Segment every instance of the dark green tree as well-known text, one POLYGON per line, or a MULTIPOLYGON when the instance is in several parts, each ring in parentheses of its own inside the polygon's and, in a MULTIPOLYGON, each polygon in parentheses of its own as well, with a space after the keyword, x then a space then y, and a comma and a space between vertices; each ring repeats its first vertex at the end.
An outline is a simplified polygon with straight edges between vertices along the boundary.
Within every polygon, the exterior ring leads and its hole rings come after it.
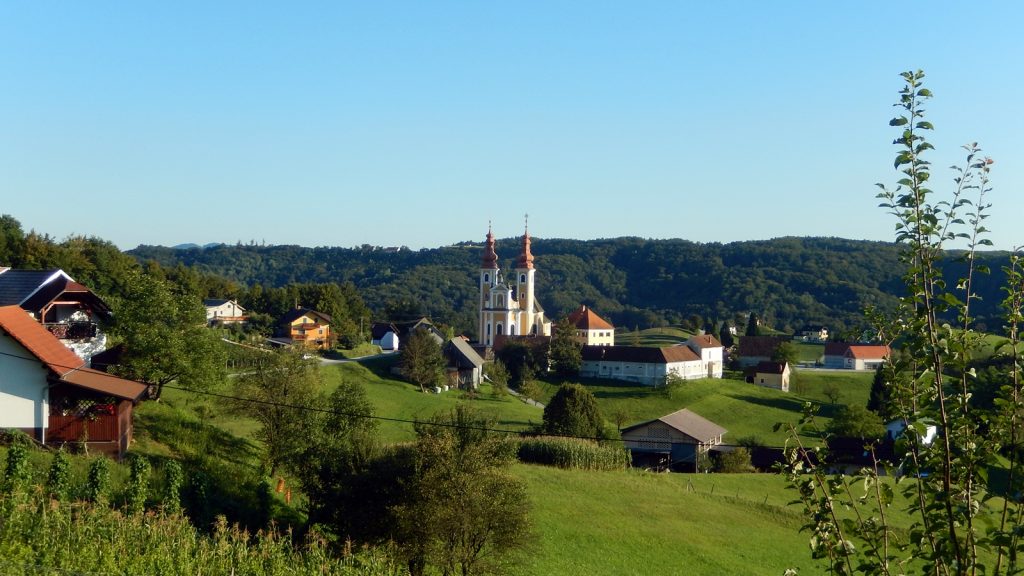
POLYGON ((735 344, 735 340, 730 330, 730 326, 728 321, 723 321, 719 331, 719 340, 725 348, 730 348, 735 344))
POLYGON ((780 343, 772 354, 771 359, 773 362, 788 363, 791 367, 795 367, 799 358, 799 352, 794 344, 788 340, 780 343))
POLYGON ((440 344, 428 330, 413 330, 407 340, 401 345, 400 362, 403 373, 409 380, 418 385, 423 393, 429 388, 439 385, 443 381, 445 362, 440 344))
POLYGON ((565 377, 578 374, 582 364, 582 345, 576 334, 575 327, 565 319, 555 324, 549 350, 549 355, 551 367, 559 376, 565 377))
POLYGON ((860 405, 841 406, 828 427, 829 432, 835 436, 846 438, 854 438, 865 441, 878 440, 884 436, 886 432, 884 424, 879 416, 860 405))
POLYGON ((543 432, 549 434, 581 437, 588 438, 599 438, 604 437, 604 423, 594 395, 581 384, 572 383, 562 385, 545 407, 543 415, 543 432))
POLYGON ((867 405, 867 409, 877 414, 883 419, 887 419, 889 415, 888 410, 888 399, 887 386, 884 367, 880 365, 875 371, 870 391, 867 405))
POLYGON ((760 334, 759 323, 759 319, 756 313, 751 312, 748 317, 746 328, 744 334, 746 336, 756 336, 760 334))

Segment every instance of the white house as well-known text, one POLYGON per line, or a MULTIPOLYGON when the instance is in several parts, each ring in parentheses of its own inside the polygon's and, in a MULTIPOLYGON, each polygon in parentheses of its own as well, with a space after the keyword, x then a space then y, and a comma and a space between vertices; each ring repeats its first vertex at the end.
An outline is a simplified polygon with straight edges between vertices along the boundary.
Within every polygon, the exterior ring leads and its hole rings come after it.
POLYGON ((705 367, 705 377, 721 378, 723 373, 724 353, 724 347, 713 335, 707 334, 696 335, 687 340, 686 345, 698 355, 705 367))
POLYGON ((582 377, 615 379, 633 382, 649 386, 655 386, 664 383, 667 376, 673 374, 684 379, 705 378, 707 374, 705 365, 697 354, 686 345, 659 348, 626 346, 584 346, 582 350, 582 362, 580 373, 582 377))
POLYGON ((227 299, 205 299, 204 304, 206 311, 206 317, 209 325, 243 323, 247 321, 246 310, 235 301, 227 299))
POLYGON ((400 345, 399 340, 398 330, 392 323, 374 323, 371 327, 371 344, 378 346, 383 350, 388 351, 397 351, 400 345))
POLYGON ((63 345, 61 341, 20 307, 11 305, 0 307, 0 428, 20 429, 42 443, 52 445, 81 441, 86 438, 90 448, 117 456, 123 455, 131 440, 133 407, 146 393, 148 385, 119 378, 88 367, 87 362, 63 345))
POLYGON ((824 355, 824 364, 825 368, 860 370, 873 370, 884 363, 891 353, 889 346, 881 345, 838 343, 831 342, 826 344, 824 355))
POLYGON ((615 346, 615 327, 609 323, 595 313, 585 305, 581 306, 568 315, 567 321, 575 327, 577 337, 586 345, 597 346, 615 346))

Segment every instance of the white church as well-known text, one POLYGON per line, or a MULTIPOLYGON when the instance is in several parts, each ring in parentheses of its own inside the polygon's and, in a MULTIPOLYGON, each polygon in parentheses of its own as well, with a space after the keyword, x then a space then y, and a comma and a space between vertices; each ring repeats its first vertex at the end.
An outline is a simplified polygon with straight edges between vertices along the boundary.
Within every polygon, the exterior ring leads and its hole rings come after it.
POLYGON ((511 279, 504 276, 499 268, 493 233, 489 227, 480 269, 479 326, 480 343, 488 347, 492 346, 496 336, 506 335, 515 336, 531 335, 551 336, 551 322, 545 319, 545 312, 535 298, 535 277, 534 258, 530 250, 530 237, 527 227, 522 238, 521 249, 511 279))

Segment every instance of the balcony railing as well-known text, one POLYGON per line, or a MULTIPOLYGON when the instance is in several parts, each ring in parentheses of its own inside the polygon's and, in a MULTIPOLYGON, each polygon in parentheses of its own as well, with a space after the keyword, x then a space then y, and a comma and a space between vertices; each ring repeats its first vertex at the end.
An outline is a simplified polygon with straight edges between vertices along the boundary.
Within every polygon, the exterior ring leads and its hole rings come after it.
POLYGON ((68 322, 64 323, 48 323, 43 326, 59 339, 83 339, 94 338, 97 334, 97 325, 93 322, 68 322))

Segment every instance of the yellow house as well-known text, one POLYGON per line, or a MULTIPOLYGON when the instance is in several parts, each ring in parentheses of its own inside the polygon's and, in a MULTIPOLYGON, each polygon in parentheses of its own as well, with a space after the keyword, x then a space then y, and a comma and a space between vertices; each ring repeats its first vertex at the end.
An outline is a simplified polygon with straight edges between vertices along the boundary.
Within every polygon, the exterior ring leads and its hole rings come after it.
POLYGON ((789 391, 790 378, 791 372, 789 365, 785 362, 781 362, 761 361, 755 368, 751 369, 747 377, 747 381, 761 386, 778 389, 785 392, 789 391))
POLYGON ((307 347, 323 350, 331 348, 332 340, 330 329, 331 316, 309 309, 299 307, 286 314, 279 323, 281 335, 286 337, 294 344, 301 344, 307 347))

